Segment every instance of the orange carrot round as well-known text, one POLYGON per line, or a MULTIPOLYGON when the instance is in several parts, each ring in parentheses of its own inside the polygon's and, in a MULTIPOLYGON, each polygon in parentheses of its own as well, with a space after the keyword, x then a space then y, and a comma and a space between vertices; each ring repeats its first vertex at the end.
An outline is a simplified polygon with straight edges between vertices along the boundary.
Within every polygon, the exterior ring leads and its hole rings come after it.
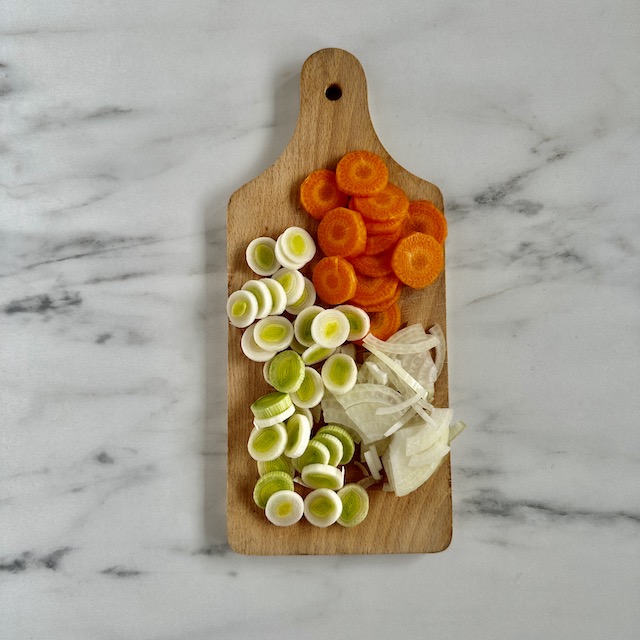
POLYGON ((410 201, 408 213, 412 229, 432 236, 442 245, 447 235, 447 222, 443 213, 431 202, 424 200, 410 201))
POLYGON ((403 219, 407 214, 410 202, 403 190, 391 183, 387 183, 386 187, 381 192, 369 197, 361 197, 355 196, 350 199, 349 206, 360 212, 366 219, 377 222, 382 222, 390 220, 403 219))
POLYGON ((392 273, 391 262, 391 249, 387 251, 371 256, 362 255, 355 257, 350 260, 356 271, 361 274, 372 277, 381 277, 392 273))
POLYGON ((389 298, 376 303, 366 304, 362 304, 356 305, 353 302, 354 305, 359 307, 368 313, 380 312, 386 310, 390 306, 398 302, 401 296, 403 287, 401 283, 397 288, 394 294, 389 298))
POLYGON ((368 235, 384 235, 394 233, 402 228, 406 218, 397 218, 379 222, 375 222, 365 219, 365 227, 366 225, 368 235))
POLYGON ((357 274, 357 284, 355 293, 350 300, 355 305, 366 309, 375 306, 391 302, 397 291, 400 283, 398 278, 393 274, 380 277, 373 277, 357 274))
POLYGON ((348 195, 340 191, 337 185, 335 172, 325 169, 320 169, 309 174, 301 184, 299 194, 301 207, 312 217, 317 220, 321 220, 325 213, 337 207, 346 206, 348 199, 348 195))
POLYGON ((434 282, 444 268, 444 250, 434 237, 420 232, 413 232, 399 240, 392 254, 391 265, 394 273, 401 282, 413 288, 422 288, 434 282))
POLYGON ((375 255, 387 250, 394 246, 401 236, 400 229, 390 234, 373 235, 367 234, 367 241, 363 255, 375 255))
POLYGON ((370 333, 382 340, 386 340, 399 330, 401 325, 401 313, 399 305, 395 302, 383 311, 375 312, 369 314, 370 320, 370 333))
POLYGON ((336 167, 336 179, 339 189, 346 194, 357 196, 370 196, 380 192, 386 187, 388 180, 388 170, 384 160, 374 153, 366 150, 357 150, 348 153, 340 159, 336 167))
POLYGON ((355 269, 346 259, 339 256, 328 256, 321 259, 316 265, 313 271, 312 280, 318 297, 328 305, 337 305, 346 302, 356 294, 357 280, 355 269))
POLYGON ((343 207, 338 207, 326 213, 318 225, 317 234, 318 243, 325 256, 333 256, 352 257, 361 254, 366 248, 367 231, 363 220, 359 212, 343 207))

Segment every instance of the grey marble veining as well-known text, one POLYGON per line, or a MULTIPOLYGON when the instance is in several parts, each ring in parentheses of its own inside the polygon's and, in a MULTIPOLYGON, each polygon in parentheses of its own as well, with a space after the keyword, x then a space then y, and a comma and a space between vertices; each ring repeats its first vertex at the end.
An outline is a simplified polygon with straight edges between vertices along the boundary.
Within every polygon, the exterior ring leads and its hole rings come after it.
POLYGON ((0 573, 1 638, 96 639, 320 638, 374 634, 395 637, 636 639, 640 593, 640 451, 637 434, 640 368, 640 59, 637 54, 640 4, 599 0, 523 3, 416 2, 372 3, 142 2, 9 3, 0 17, 0 573), (470 425, 452 449, 454 536, 449 550, 434 556, 238 557, 227 545, 225 526, 226 438, 226 204, 232 192, 274 162, 295 129, 300 68, 307 55, 332 45, 356 54, 367 73, 372 120, 383 143, 399 164, 443 189, 449 226, 447 262, 450 397, 456 416, 470 425))

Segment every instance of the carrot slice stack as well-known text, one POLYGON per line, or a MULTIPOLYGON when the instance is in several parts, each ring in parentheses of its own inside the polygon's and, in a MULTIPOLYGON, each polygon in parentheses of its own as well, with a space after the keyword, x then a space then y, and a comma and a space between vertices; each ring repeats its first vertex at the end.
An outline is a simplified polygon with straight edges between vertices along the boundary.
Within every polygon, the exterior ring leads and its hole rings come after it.
POLYGON ((400 282, 396 276, 392 274, 380 277, 373 277, 357 274, 357 284, 354 296, 350 299, 351 303, 362 308, 366 311, 377 311, 385 308, 391 304, 399 292, 399 286, 400 282))
POLYGON ((367 241, 363 255, 375 255, 383 252, 393 247, 400 238, 401 236, 401 230, 398 230, 392 233, 376 235, 367 233, 367 241))
POLYGON ((370 320, 370 332, 376 337, 382 340, 386 340, 399 330, 401 325, 401 313, 399 305, 395 302, 385 310, 369 314, 370 320))
POLYGON ((367 233, 364 221, 358 212, 344 207, 338 207, 326 213, 318 225, 317 236, 319 246, 326 256, 333 256, 352 257, 363 253, 366 247, 367 233))
POLYGON ((374 153, 366 150, 357 150, 346 154, 341 158, 336 167, 336 179, 338 187, 342 192, 355 196, 372 196, 381 191, 386 187, 388 180, 388 170, 384 160, 374 153))
POLYGON ((316 265, 313 271, 312 280, 318 297, 328 305, 336 305, 344 303, 355 295, 357 286, 357 279, 355 269, 346 259, 339 256, 328 256, 321 259, 316 265))
POLYGON ((381 192, 369 197, 361 197, 355 196, 351 198, 349 206, 362 214, 364 218, 376 222, 382 222, 394 220, 403 220, 406 216, 409 210, 410 201, 402 189, 391 183, 387 183, 386 187, 381 192))
POLYGON ((362 255, 358 256, 350 260, 356 271, 361 274, 372 277, 381 277, 392 273, 391 260, 391 251, 389 250, 372 256, 362 255))
POLYGON ((337 184, 335 172, 325 169, 320 169, 309 174, 301 184, 299 194, 301 207, 312 217, 317 220, 321 220, 325 213, 337 207, 346 206, 348 201, 348 195, 340 191, 337 184))
POLYGON ((447 237, 447 222, 443 213, 429 201, 423 200, 410 201, 408 212, 409 220, 412 229, 432 236, 442 245, 447 237))
POLYGON ((434 282, 440 274, 444 267, 444 253, 443 248, 434 237, 420 232, 413 232, 399 240, 392 254, 391 265, 394 273, 401 282, 413 288, 422 288, 434 282))

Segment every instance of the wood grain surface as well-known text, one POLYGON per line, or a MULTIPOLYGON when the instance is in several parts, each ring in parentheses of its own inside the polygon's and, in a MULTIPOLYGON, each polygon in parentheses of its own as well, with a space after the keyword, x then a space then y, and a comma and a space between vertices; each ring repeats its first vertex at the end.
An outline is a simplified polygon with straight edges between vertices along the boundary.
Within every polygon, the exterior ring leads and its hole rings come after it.
MULTIPOLYGON (((228 292, 238 290, 246 280, 256 277, 247 267, 244 254, 247 244, 258 235, 276 237, 289 226, 296 225, 315 233, 316 224, 298 205, 299 184, 311 171, 321 168, 334 169, 341 156, 354 149, 368 149, 380 155, 388 164, 390 181, 405 190, 410 199, 426 199, 443 209, 442 194, 436 186, 410 173, 393 160, 379 141, 369 116, 366 80, 362 67, 354 56, 340 49, 323 49, 310 56, 302 67, 300 81, 300 111, 295 131, 288 145, 274 164, 230 196, 227 213, 228 265, 228 292), (341 92, 339 99, 328 99, 326 92, 333 97, 341 92)), ((451 480, 449 455, 427 483, 410 495, 399 498, 383 491, 379 484, 369 489, 370 511, 364 522, 351 530, 335 524, 328 528, 315 528, 304 520, 291 527, 283 528, 271 525, 252 499, 253 487, 258 477, 256 464, 247 452, 247 438, 252 427, 251 402, 271 390, 262 377, 262 364, 249 361, 240 349, 241 330, 228 325, 228 428, 227 523, 228 541, 236 552, 255 555, 419 553, 441 552, 449 545, 452 533, 451 480)), ((404 289, 400 301, 404 323, 420 322, 427 328, 436 322, 446 331, 445 272, 435 283, 420 291, 404 289)), ((446 364, 437 384, 435 402, 436 406, 448 406, 448 372, 446 364)), ((302 271, 309 276, 313 263, 302 271)))

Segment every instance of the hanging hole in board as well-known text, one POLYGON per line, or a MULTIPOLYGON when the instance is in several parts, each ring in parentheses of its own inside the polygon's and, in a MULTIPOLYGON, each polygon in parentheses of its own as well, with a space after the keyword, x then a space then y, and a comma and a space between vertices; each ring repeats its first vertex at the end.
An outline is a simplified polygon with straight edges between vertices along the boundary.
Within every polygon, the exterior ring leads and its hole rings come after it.
POLYGON ((325 89, 325 96, 328 100, 335 101, 340 99, 342 95, 342 90, 339 84, 334 83, 330 85, 325 89))

